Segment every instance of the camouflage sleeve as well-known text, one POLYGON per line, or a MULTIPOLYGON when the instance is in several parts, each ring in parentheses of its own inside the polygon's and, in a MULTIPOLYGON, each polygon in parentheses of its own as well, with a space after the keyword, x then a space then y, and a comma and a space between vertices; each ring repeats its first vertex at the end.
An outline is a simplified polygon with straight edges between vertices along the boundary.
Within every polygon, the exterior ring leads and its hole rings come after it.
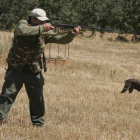
POLYGON ((41 33, 45 31, 44 28, 44 26, 42 25, 33 26, 29 26, 27 21, 25 20, 20 20, 15 30, 15 34, 16 36, 21 35, 25 36, 32 35, 36 35, 41 33))
POLYGON ((45 44, 50 43, 66 44, 70 43, 74 38, 75 37, 72 33, 70 30, 70 32, 63 35, 55 35, 54 31, 51 30, 47 32, 47 36, 45 36, 45 44), (50 37, 49 35, 50 33, 50 37))

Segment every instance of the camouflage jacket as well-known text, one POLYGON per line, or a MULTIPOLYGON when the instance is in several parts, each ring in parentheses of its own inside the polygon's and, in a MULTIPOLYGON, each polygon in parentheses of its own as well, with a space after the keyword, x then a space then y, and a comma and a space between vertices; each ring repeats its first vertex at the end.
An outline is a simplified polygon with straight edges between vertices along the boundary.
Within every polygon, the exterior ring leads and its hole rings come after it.
POLYGON ((8 64, 14 67, 16 70, 21 71, 22 71, 23 67, 27 64, 32 72, 35 73, 40 72, 42 68, 41 57, 44 51, 44 48, 45 44, 50 43, 66 44, 71 42, 75 36, 70 32, 64 35, 57 35, 53 36, 54 33, 55 35, 54 31, 51 30, 47 32, 46 36, 41 36, 41 33, 45 32, 44 27, 43 25, 32 26, 28 26, 28 22, 25 20, 20 20, 16 28, 14 33, 14 37, 13 44, 9 52, 7 59, 6 59, 8 64))

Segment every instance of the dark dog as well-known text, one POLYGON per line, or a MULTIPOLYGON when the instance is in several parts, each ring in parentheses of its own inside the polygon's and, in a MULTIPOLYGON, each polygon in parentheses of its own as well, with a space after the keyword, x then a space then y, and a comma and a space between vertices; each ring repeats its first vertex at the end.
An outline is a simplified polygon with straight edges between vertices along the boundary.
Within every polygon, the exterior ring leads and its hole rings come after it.
POLYGON ((129 93, 132 93, 133 89, 137 89, 135 90, 140 91, 140 80, 134 79, 129 79, 125 81, 124 80, 125 84, 123 90, 122 89, 121 93, 127 92, 125 91, 129 90, 129 93))

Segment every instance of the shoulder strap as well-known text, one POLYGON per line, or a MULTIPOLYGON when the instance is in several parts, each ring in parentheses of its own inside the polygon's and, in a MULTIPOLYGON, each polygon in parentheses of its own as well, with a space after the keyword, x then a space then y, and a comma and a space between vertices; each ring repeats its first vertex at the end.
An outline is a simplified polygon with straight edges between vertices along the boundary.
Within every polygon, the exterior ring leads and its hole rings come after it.
POLYGON ((46 62, 45 53, 43 51, 43 64, 44 72, 48 71, 47 70, 46 62))

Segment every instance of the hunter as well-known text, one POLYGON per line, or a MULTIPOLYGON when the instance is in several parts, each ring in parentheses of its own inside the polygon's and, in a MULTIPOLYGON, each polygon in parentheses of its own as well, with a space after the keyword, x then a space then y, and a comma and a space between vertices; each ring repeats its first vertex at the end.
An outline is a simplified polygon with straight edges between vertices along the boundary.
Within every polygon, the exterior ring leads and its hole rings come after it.
POLYGON ((45 57, 44 54, 44 46, 48 43, 66 44, 71 42, 81 29, 79 26, 74 28, 74 30, 62 35, 57 35, 54 31, 53 32, 54 28, 50 23, 45 22, 50 20, 46 17, 46 13, 43 9, 37 8, 30 12, 28 20, 20 20, 17 25, 14 32, 14 37, 13 44, 9 52, 7 59, 6 59, 8 66, 4 79, 5 79, 0 97, 0 120, 2 123, 2 120, 6 118, 9 112, 12 105, 13 104, 18 93, 24 84, 26 89, 27 94, 29 99, 30 115, 33 126, 42 127, 44 126, 44 121, 43 117, 45 113, 45 106, 44 102, 43 93, 44 78, 42 74, 42 70, 43 68, 45 72, 47 68, 46 69, 45 59, 44 59, 43 63, 41 57, 45 58, 45 57), (42 33, 46 32, 46 34, 45 35, 42 33))

